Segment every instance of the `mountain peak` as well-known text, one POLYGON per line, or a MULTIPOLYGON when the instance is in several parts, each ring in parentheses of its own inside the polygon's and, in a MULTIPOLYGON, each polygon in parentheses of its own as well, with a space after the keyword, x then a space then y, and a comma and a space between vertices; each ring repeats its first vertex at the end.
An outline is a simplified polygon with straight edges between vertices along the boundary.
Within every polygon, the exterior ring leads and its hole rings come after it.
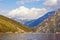
POLYGON ((33 21, 25 22, 27 23, 23 24, 29 27, 32 28, 37 26, 41 23, 46 19, 50 17, 51 15, 55 13, 55 11, 51 11, 53 12, 49 12, 44 15, 41 17, 33 21))

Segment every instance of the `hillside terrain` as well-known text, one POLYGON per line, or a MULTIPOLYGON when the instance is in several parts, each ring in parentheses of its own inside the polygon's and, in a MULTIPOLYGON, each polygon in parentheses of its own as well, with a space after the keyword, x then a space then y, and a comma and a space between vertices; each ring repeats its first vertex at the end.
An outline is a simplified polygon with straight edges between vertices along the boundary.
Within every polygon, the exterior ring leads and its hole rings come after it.
POLYGON ((56 12, 52 14, 51 16, 50 14, 52 13, 48 14, 48 16, 49 14, 50 16, 46 19, 41 23, 37 26, 36 25, 35 32, 46 33, 53 33, 60 32, 60 9, 56 10, 58 11, 54 11, 56 12))
POLYGON ((28 21, 25 23, 23 24, 31 28, 33 28, 37 26, 42 23, 42 22, 48 18, 52 15, 55 14, 55 11, 52 11, 47 13, 41 17, 39 17, 39 18, 34 20, 28 21))
POLYGON ((54 11, 46 13, 45 15, 35 20, 27 21, 23 26, 21 23, 11 19, 4 16, 0 15, 0 32, 21 32, 19 33, 29 32, 42 33, 51 33, 60 32, 60 9, 56 10, 58 11, 54 11))
POLYGON ((57 9, 59 10, 49 12, 44 15, 41 17, 35 20, 33 20, 25 22, 24 26, 25 25, 29 27, 32 28, 33 28, 35 32, 42 33, 55 33, 60 31, 60 9, 57 9))
POLYGON ((0 15, 0 32, 23 32, 21 33, 26 32, 31 32, 33 30, 25 26, 18 22, 16 22, 16 21, 11 19, 4 16, 0 15))

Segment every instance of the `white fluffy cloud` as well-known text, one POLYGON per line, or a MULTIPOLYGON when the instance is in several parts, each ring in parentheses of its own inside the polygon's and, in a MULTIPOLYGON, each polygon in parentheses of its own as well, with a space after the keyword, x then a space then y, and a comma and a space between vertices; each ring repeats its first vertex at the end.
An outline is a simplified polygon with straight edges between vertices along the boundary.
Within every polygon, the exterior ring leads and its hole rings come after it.
POLYGON ((29 8, 22 6, 20 7, 10 11, 8 15, 9 16, 14 17, 19 16, 20 18, 25 19, 35 19, 44 15, 47 11, 47 9, 43 8, 39 9, 41 8, 29 8), (23 17, 24 18, 22 18, 22 17, 23 17))
POLYGON ((6 10, 0 10, 0 15, 8 15, 6 14, 10 11, 6 10))
POLYGON ((57 5, 58 1, 59 0, 46 0, 44 3, 44 5, 49 6, 53 6, 57 5))
POLYGON ((20 4, 22 4, 30 2, 37 2, 41 0, 21 0, 15 3, 20 4))

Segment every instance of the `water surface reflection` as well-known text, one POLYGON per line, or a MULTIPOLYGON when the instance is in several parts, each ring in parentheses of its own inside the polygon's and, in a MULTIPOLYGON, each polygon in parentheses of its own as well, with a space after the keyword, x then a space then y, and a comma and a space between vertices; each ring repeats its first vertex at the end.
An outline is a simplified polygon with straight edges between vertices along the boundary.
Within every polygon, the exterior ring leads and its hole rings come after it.
POLYGON ((50 34, 46 34, 42 33, 42 34, 35 33, 23 34, 17 33, 15 34, 0 34, 0 40, 56 40, 55 36, 56 35, 52 33, 50 34))

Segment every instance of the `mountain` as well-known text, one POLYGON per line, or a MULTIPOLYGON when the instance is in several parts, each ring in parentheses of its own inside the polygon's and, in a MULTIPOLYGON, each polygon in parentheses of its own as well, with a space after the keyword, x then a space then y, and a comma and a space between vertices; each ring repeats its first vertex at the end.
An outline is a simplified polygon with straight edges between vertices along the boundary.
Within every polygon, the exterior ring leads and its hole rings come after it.
POLYGON ((60 32, 60 9, 58 9, 56 13, 56 24, 57 28, 56 26, 56 32, 60 32))
POLYGON ((29 26, 27 27, 33 28, 37 26, 41 23, 46 19, 50 17, 51 15, 55 13, 55 11, 51 11, 53 12, 49 12, 44 15, 41 17, 35 20, 28 21, 23 24, 27 26, 29 26))
POLYGON ((31 32, 33 30, 25 26, 18 22, 16 22, 16 21, 11 19, 4 16, 0 15, 0 32, 22 32, 20 33, 25 32, 31 32))
POLYGON ((36 25, 35 32, 42 33, 53 33, 60 32, 60 9, 59 9, 54 12, 56 13, 51 14, 50 12, 51 16, 50 14, 49 17, 43 21, 42 20, 42 24, 41 22, 37 27, 36 25))
POLYGON ((15 17, 10 19, 14 19, 14 20, 23 24, 31 20, 27 19, 21 19, 17 17, 16 19, 15 17))

